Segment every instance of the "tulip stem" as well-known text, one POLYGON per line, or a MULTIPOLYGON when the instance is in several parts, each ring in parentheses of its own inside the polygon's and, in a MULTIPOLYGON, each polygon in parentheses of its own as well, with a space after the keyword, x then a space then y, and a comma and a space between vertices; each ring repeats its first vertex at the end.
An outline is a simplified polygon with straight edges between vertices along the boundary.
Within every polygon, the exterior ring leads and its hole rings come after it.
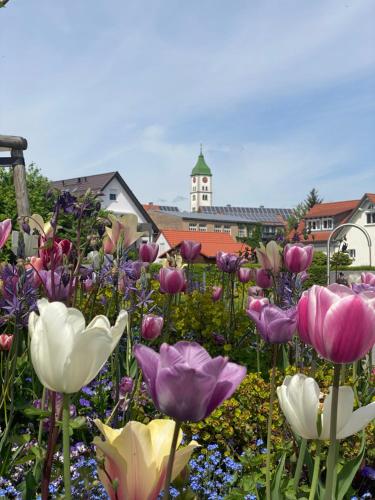
POLYGON ((170 500, 170 494, 169 490, 171 481, 173 466, 176 449, 177 442, 179 433, 181 426, 181 422, 175 420, 175 425, 169 457, 166 474, 164 490, 164 496, 165 500, 170 500))
POLYGON ((319 480, 320 462, 321 443, 318 439, 316 442, 316 451, 314 461, 314 465, 313 474, 310 491, 309 498, 309 500, 314 500, 315 498, 318 482, 319 480))
POLYGON ((335 488, 337 471, 336 462, 338 447, 338 440, 336 439, 337 433, 337 425, 338 403, 339 390, 341 366, 340 364, 334 364, 334 374, 332 390, 331 416, 330 423, 330 445, 327 460, 327 474, 326 485, 325 500, 334 500, 335 496, 335 488))
POLYGON ((275 377, 277 354, 277 344, 272 344, 272 355, 272 368, 270 384, 270 392, 269 413, 268 417, 267 438, 267 442, 266 471, 266 496, 267 500, 271 500, 271 447, 272 425, 273 409, 275 394, 275 377))
POLYGON ((67 500, 71 500, 71 486, 70 463, 70 442, 69 429, 70 407, 70 394, 63 394, 63 413, 62 417, 63 439, 63 458, 64 480, 64 485, 65 493, 64 498, 67 500))
POLYGON ((299 454, 296 466, 294 477, 294 488, 297 493, 299 482, 301 477, 302 469, 304 462, 307 444, 307 440, 303 438, 301 442, 300 447, 299 454))

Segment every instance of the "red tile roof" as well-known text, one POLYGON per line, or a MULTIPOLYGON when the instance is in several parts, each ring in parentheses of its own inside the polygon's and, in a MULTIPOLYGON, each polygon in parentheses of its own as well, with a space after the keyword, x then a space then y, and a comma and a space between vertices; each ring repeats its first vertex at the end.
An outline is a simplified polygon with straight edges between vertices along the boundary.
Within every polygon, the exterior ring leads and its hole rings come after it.
POLYGON ((368 199, 373 203, 375 203, 375 194, 371 193, 366 193, 365 196, 367 196, 368 199))
POLYGON ((245 244, 236 242, 229 233, 204 232, 184 231, 164 229, 161 232, 164 236, 172 248, 179 246, 183 240, 188 240, 200 242, 202 244, 201 255, 209 258, 215 257, 218 251, 237 253, 244 250, 246 245, 245 244))
POLYGON ((159 210, 160 206, 152 203, 147 203, 149 204, 143 204, 143 207, 146 211, 151 210, 159 210))
POLYGON ((305 216, 307 218, 312 218, 328 216, 332 216, 347 212, 352 210, 356 208, 360 201, 361 200, 349 200, 347 201, 343 201, 327 203, 322 203, 314 205, 305 216))

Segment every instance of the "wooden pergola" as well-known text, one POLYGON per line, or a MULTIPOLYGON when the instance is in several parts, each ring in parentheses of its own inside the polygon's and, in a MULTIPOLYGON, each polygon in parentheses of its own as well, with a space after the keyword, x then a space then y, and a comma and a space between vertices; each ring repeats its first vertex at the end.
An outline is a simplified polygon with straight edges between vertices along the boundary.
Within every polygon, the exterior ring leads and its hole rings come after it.
POLYGON ((13 180, 15 188, 18 217, 30 215, 30 210, 28 194, 26 182, 26 172, 23 151, 27 149, 27 140, 22 137, 16 136, 0 135, 0 152, 9 152, 11 157, 4 156, 0 156, 0 167, 9 167, 13 169, 13 180))

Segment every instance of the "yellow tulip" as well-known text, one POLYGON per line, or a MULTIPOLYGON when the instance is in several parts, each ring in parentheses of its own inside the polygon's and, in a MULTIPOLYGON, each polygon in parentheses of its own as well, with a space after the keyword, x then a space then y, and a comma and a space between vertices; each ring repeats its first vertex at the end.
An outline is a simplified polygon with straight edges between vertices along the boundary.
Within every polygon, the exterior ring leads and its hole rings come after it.
MULTIPOLYGON (((167 467, 175 424, 174 420, 164 419, 156 419, 146 425, 135 421, 128 422, 122 429, 113 429, 97 419, 95 423, 104 436, 105 442, 98 437, 94 439, 100 464, 98 468, 99 477, 112 500, 156 500, 164 484, 167 467)), ((176 451, 172 473, 172 480, 176 478, 187 464, 194 449, 200 445, 192 440, 187 446, 176 451)), ((182 433, 180 430, 177 443, 177 448, 182 441, 182 433)))

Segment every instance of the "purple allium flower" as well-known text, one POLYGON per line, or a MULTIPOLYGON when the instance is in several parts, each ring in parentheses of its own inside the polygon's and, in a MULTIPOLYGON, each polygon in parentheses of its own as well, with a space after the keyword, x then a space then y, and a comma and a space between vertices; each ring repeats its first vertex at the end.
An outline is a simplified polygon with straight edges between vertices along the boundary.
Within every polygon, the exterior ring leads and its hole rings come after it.
POLYGON ((220 356, 213 359, 199 343, 181 341, 172 346, 165 343, 160 346, 160 355, 150 348, 139 344, 134 347, 134 354, 142 370, 148 390, 157 408, 167 415, 181 421, 199 421, 205 418, 226 399, 232 395, 246 375, 246 368, 237 364, 228 362, 227 358, 220 356))

